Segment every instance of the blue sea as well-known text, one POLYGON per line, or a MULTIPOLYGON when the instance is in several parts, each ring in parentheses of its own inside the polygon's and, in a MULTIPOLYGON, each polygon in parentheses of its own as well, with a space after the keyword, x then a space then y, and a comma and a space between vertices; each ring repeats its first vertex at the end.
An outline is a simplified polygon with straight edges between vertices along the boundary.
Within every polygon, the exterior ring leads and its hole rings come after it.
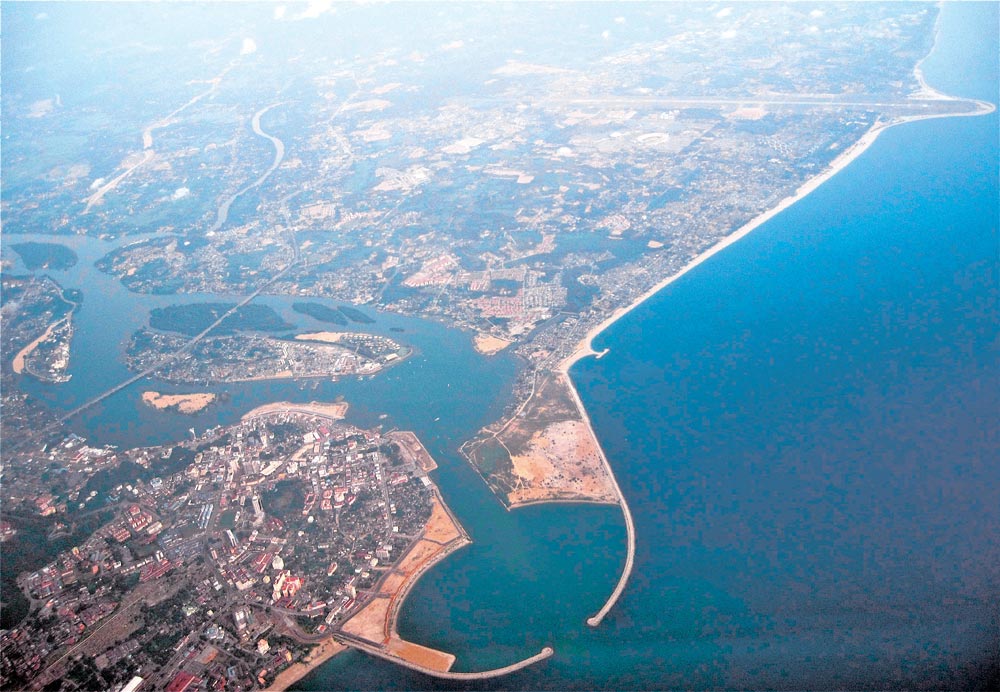
MULTIPOLYGON (((635 571, 621 601, 597 630, 583 624, 611 590, 625 554, 622 518, 608 508, 559 505, 502 512, 445 444, 439 483, 477 541, 425 575, 404 607, 400 629, 406 638, 457 653, 456 671, 503 665, 551 644, 556 656, 523 672, 480 684, 487 689, 957 688, 995 685, 1000 651, 1000 298, 998 260, 998 118, 987 117, 929 120, 890 128, 854 163, 801 202, 665 289, 598 338, 594 347, 611 349, 607 357, 582 361, 571 371, 635 517, 638 541, 635 571)), ((998 101, 997 4, 944 4, 938 42, 923 68, 931 85, 956 95, 998 101)), ((352 652, 339 656, 297 684, 298 689, 455 687, 352 652)))
MULTIPOLYGON (((607 356, 579 362, 571 373, 635 517, 637 536, 636 568, 620 602, 596 630, 585 625, 613 590, 625 558, 625 523, 616 507, 556 504, 506 511, 456 449, 503 412, 518 365, 510 354, 482 358, 471 347, 471 335, 423 320, 379 313, 370 328, 416 348, 414 356, 371 380, 248 383, 214 388, 225 400, 195 417, 154 411, 138 403, 143 389, 185 389, 154 380, 137 383, 69 422, 72 429, 99 444, 162 444, 237 418, 251 407, 274 400, 349 400, 351 422, 414 429, 440 464, 433 477, 474 542, 424 575, 403 607, 399 628, 403 637, 456 654, 455 671, 505 666, 551 644, 556 655, 519 673, 479 684, 485 689, 962 688, 1000 681, 1000 425, 1000 269, 997 113, 985 117, 930 120, 893 127, 848 168, 788 210, 656 295, 595 340, 607 356)), ((178 302, 177 296, 136 296, 92 266, 113 244, 91 238, 64 238, 81 259, 70 271, 49 271, 64 287, 83 289, 68 384, 24 383, 30 394, 66 411, 128 377, 119 349, 153 308, 178 302)), ((998 4, 945 4, 942 10, 939 42, 923 69, 930 83, 944 92, 998 102, 998 4)), ((460 687, 347 651, 296 684, 302 690, 460 687)), ((291 310, 291 298, 261 298, 304 330, 323 326, 291 310)), ((226 296, 184 296, 184 300, 220 301, 226 296)))

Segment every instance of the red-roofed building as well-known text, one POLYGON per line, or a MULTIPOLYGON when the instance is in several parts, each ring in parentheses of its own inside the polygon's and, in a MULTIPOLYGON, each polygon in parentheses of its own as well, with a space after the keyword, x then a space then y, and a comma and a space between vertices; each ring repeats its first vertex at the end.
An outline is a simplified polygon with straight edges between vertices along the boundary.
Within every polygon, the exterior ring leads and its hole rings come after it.
POLYGON ((185 671, 180 671, 165 688, 165 692, 184 692, 191 687, 200 683, 202 681, 192 674, 185 671))

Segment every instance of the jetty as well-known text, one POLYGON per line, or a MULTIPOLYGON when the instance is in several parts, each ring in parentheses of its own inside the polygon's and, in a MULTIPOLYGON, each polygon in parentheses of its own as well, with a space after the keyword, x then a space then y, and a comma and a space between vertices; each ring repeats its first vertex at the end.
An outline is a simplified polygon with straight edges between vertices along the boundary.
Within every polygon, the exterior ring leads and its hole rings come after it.
POLYGON ((550 657, 554 654, 554 648, 546 646, 539 653, 503 667, 479 672, 458 672, 435 670, 390 654, 363 639, 341 632, 337 632, 334 637, 345 645, 426 675, 445 680, 464 681, 484 680, 498 677, 518 671, 550 657))

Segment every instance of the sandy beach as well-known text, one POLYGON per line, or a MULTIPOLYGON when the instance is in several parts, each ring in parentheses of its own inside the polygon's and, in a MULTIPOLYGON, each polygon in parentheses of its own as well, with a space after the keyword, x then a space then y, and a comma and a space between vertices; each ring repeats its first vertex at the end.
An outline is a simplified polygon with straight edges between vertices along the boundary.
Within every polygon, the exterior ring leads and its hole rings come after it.
MULTIPOLYGON (((557 371, 565 375, 574 399, 587 426, 592 430, 592 425, 568 370, 579 360, 590 355, 601 357, 608 351, 595 351, 591 342, 612 325, 658 292, 713 256, 735 243, 815 190, 842 170, 867 150, 886 129, 897 125, 931 118, 974 116, 992 112, 996 108, 991 104, 980 101, 971 101, 977 104, 977 110, 966 113, 942 113, 903 117, 875 125, 856 142, 837 156, 823 172, 807 180, 791 195, 785 198, 774 207, 760 214, 695 258, 676 273, 664 278, 628 305, 618 309, 588 332, 573 353, 557 365, 557 371)), ((604 465, 618 495, 625 517, 628 541, 626 563, 616 588, 600 611, 587 621, 589 626, 597 626, 618 600, 626 585, 634 565, 635 531, 631 513, 604 452, 598 440, 597 446, 604 465)), ((914 72, 921 87, 922 95, 944 100, 953 98, 930 87, 926 82, 918 64, 914 72)))
POLYGON ((280 673, 266 689, 271 692, 281 692, 318 667, 336 655, 348 649, 345 645, 339 643, 331 637, 325 640, 315 647, 303 660, 292 665, 280 673))
MULTIPOLYGON (((808 195, 845 168, 871 146, 880 134, 891 127, 921 120, 948 117, 967 117, 987 114, 996 109, 993 105, 982 101, 974 101, 978 107, 976 111, 965 113, 932 114, 902 117, 886 123, 877 124, 831 162, 826 170, 803 183, 791 196, 785 198, 774 207, 760 214, 734 232, 696 257, 679 271, 663 279, 628 305, 616 310, 607 318, 588 332, 575 351, 557 366, 559 371, 566 373, 575 362, 589 355, 604 355, 592 348, 592 340, 613 324, 661 290, 716 254, 727 248, 808 195)), ((935 91, 939 98, 946 99, 952 98, 935 91)))

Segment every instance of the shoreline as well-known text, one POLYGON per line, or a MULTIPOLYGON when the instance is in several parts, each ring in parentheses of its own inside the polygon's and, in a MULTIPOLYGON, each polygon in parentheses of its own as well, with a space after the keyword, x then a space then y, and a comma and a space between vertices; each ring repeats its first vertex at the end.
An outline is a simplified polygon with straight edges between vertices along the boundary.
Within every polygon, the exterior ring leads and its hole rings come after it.
POLYGON ((411 572, 405 576, 404 580, 390 600, 388 618, 389 634, 390 638, 402 639, 398 632, 397 628, 399 613, 411 591, 422 576, 428 571, 453 553, 467 546, 472 544, 472 539, 444 501, 439 489, 435 488, 435 495, 442 509, 457 531, 459 535, 447 543, 441 544, 440 549, 429 556, 411 572))
POLYGON ((340 421, 344 419, 349 408, 347 401, 331 403, 313 402, 307 403, 298 403, 281 401, 262 405, 250 410, 241 416, 241 421, 246 421, 252 418, 278 413, 299 413, 305 415, 311 415, 329 418, 333 420, 340 421))
POLYGON ((319 643, 304 659, 293 664, 278 674, 267 688, 268 692, 282 692, 334 657, 351 648, 337 641, 331 636, 319 643))
POLYGON ((602 357, 610 351, 609 347, 597 352, 593 347, 593 340, 626 315, 666 287, 715 255, 737 242, 811 193, 843 170, 864 153, 877 139, 881 133, 897 125, 929 119, 955 117, 974 117, 991 113, 996 110, 996 105, 979 100, 954 98, 927 86, 920 68, 922 61, 913 70, 923 89, 943 100, 958 100, 976 104, 976 111, 961 113, 941 113, 899 117, 882 123, 877 121, 861 138, 834 158, 824 170, 804 182, 790 195, 784 198, 773 207, 759 214, 694 258, 677 272, 659 281, 626 306, 618 308, 587 333, 574 351, 557 365, 555 370, 564 375, 582 418, 595 440, 603 463, 619 498, 626 524, 627 536, 627 554, 622 573, 614 590, 600 610, 586 622, 590 627, 597 627, 623 593, 634 566, 635 544, 635 530, 631 512, 577 390, 569 371, 576 362, 588 356, 602 357))
POLYGON ((333 636, 348 646, 373 653, 404 667, 412 668, 433 676, 447 676, 455 659, 455 655, 407 640, 400 636, 397 628, 399 613, 415 585, 426 572, 455 552, 471 544, 471 538, 451 511, 437 487, 433 486, 434 505, 431 516, 423 530, 410 544, 405 552, 370 590, 372 597, 331 632, 333 636))
POLYGON ((44 333, 20 350, 14 357, 12 361, 12 369, 14 373, 20 375, 25 373, 25 361, 38 346, 49 338, 57 327, 66 321, 67 317, 63 317, 55 322, 49 324, 44 333))
POLYGON ((602 357, 611 349, 595 350, 592 345, 594 339, 616 322, 660 291, 696 267, 744 237, 814 191, 845 168, 868 149, 882 132, 899 125, 929 119, 957 117, 975 117, 991 113, 997 108, 993 105, 982 101, 966 100, 979 105, 978 111, 966 113, 947 113, 905 116, 883 123, 876 123, 856 142, 835 158, 824 171, 807 180, 791 195, 782 199, 777 205, 763 212, 697 256, 675 273, 661 280, 627 305, 613 311, 611 315, 587 332, 575 351, 560 362, 556 370, 568 375, 570 367, 586 356, 602 357))

